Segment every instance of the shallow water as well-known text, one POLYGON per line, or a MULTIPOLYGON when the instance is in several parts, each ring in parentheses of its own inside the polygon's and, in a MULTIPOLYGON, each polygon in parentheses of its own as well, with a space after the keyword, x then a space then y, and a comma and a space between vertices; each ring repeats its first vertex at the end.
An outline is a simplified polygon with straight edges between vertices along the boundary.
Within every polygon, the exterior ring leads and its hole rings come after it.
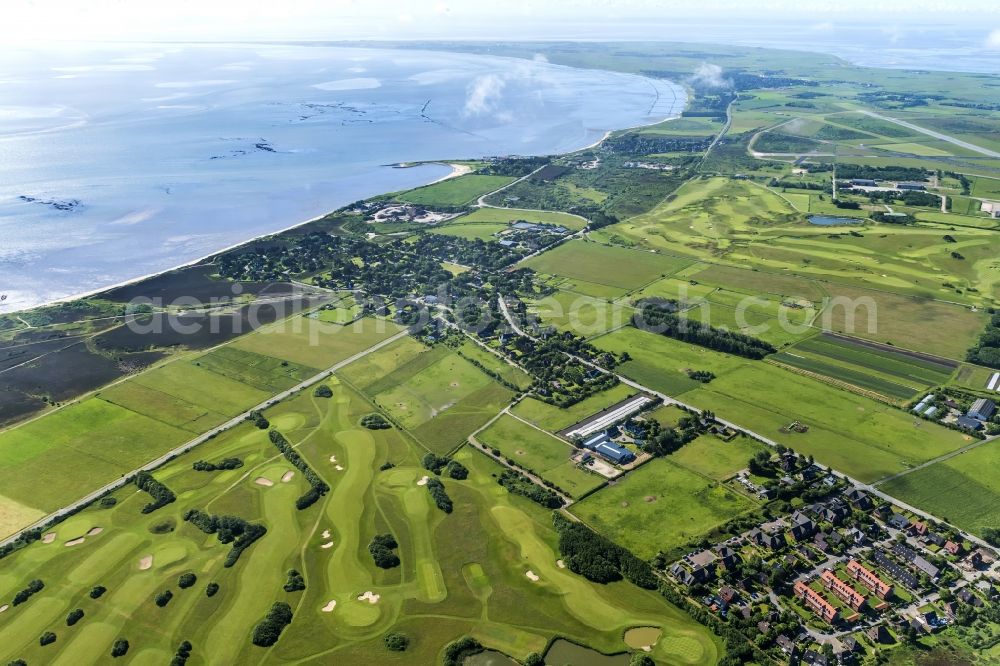
POLYGON ((0 312, 87 291, 178 265, 263 233, 273 232, 361 198, 426 183, 449 173, 442 165, 397 170, 384 165, 408 161, 565 152, 590 145, 608 130, 655 122, 677 114, 684 107, 684 91, 669 82, 624 74, 567 68, 542 62, 445 53, 302 46, 222 45, 118 45, 30 52, 0 52, 0 294, 7 295, 0 312))
POLYGON ((812 224, 822 226, 837 226, 859 224, 860 220, 853 218, 828 216, 822 215, 812 215, 807 218, 809 223, 812 224))

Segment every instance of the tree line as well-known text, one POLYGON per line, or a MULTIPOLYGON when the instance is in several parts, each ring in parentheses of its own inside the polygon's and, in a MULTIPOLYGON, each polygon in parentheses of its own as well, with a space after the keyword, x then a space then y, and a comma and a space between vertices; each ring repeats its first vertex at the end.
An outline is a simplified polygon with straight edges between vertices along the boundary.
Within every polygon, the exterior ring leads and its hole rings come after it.
POLYGON ((289 462, 301 472, 310 485, 310 489, 296 500, 296 509, 302 510, 312 505, 328 492, 330 488, 308 464, 291 445, 288 441, 279 431, 272 429, 269 433, 270 440, 289 462))
POLYGON ((141 511, 144 514, 148 514, 176 500, 176 495, 168 488, 163 484, 158 481, 149 473, 145 471, 141 471, 136 476, 134 481, 137 487, 146 492, 153 498, 153 501, 146 504, 141 511))
POLYGON ((676 313, 676 301, 653 301, 645 300, 640 302, 632 320, 634 326, 639 329, 653 332, 688 343, 747 358, 758 360, 776 351, 772 345, 755 337, 741 333, 722 329, 690 320, 676 313))
POLYGON ((191 509, 184 514, 184 520, 191 523, 206 534, 215 534, 221 544, 232 543, 232 547, 224 563, 225 568, 232 567, 238 560, 243 551, 266 534, 267 530, 265 526, 255 523, 251 523, 237 516, 227 515, 211 515, 196 509, 191 509))
POLYGON ((615 582, 623 578, 644 589, 657 589, 658 581, 649 563, 637 557, 626 549, 614 543, 580 523, 573 522, 557 513, 553 513, 553 524, 559 535, 559 550, 568 568, 594 582, 603 583, 615 582))

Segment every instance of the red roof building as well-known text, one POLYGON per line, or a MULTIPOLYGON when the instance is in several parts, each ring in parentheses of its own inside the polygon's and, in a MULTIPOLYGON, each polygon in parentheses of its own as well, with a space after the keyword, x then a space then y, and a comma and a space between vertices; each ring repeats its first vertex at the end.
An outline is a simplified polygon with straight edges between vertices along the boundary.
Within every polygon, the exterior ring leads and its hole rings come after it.
POLYGON ((855 579, 868 588, 877 596, 882 599, 886 599, 892 593, 892 586, 884 582, 873 572, 857 561, 852 559, 847 563, 847 570, 855 579))
POLYGON ((854 610, 857 611, 865 602, 865 597, 847 583, 839 579, 832 570, 828 569, 822 572, 821 578, 824 587, 832 592, 854 610))
POLYGON ((825 621, 829 623, 833 623, 837 616, 837 609, 824 599, 822 595, 812 589, 799 580, 794 584, 794 594, 803 601, 804 605, 825 621))

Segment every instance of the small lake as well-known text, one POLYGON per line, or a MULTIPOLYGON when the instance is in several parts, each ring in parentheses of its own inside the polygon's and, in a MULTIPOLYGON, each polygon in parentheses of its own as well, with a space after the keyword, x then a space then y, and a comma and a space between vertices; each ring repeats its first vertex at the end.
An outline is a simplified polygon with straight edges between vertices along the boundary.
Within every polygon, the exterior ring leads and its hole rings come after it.
POLYGON ((821 226, 838 226, 859 224, 861 221, 855 218, 839 217, 820 215, 812 215, 808 217, 808 223, 821 226))
POLYGON ((615 655, 604 655, 594 650, 562 639, 555 640, 545 655, 546 664, 559 665, 570 664, 574 666, 628 666, 630 659, 629 655, 624 653, 615 655))
POLYGON ((661 636, 662 630, 657 627, 635 627, 625 632, 624 641, 630 648, 637 649, 654 646, 661 636))

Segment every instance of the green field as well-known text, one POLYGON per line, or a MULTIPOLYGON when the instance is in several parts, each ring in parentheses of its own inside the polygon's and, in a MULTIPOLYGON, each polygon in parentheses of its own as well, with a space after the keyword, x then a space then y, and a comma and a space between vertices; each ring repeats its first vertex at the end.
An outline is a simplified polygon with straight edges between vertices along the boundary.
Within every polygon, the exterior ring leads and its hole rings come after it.
POLYGON ((582 280, 625 290, 637 289, 655 280, 673 273, 690 264, 687 260, 652 253, 605 246, 580 240, 573 240, 528 261, 524 265, 538 272, 582 280))
POLYGON ((575 450, 570 445, 554 436, 539 430, 511 416, 504 415, 476 436, 477 440, 491 447, 499 449, 503 456, 514 460, 520 465, 554 484, 573 497, 578 497, 600 486, 604 481, 603 477, 578 468, 568 459, 575 450))
POLYGON ((324 369, 372 346, 404 330, 396 324, 386 320, 367 317, 345 326, 323 322, 307 317, 295 317, 237 339, 231 346, 293 363, 324 369))
POLYGON ((429 494, 416 483, 423 476, 418 452, 395 430, 367 431, 354 425, 371 408, 363 399, 334 381, 334 398, 323 400, 306 393, 269 410, 267 415, 333 489, 317 505, 296 512, 294 500, 307 486, 299 473, 283 483, 289 466, 260 430, 244 424, 158 470, 155 476, 179 495, 178 501, 147 516, 139 512, 145 498, 130 487, 117 492, 114 508, 89 508, 54 528, 50 543, 40 541, 6 558, 0 577, 0 598, 9 599, 32 578, 44 580, 44 589, 22 605, 5 610, 0 632, 2 658, 54 664, 104 663, 115 639, 128 639, 130 663, 166 663, 182 639, 192 642, 194 663, 255 663, 262 661, 437 663, 445 643, 470 633, 488 646, 522 659, 558 634, 608 653, 623 650, 622 634, 631 625, 662 627, 664 634, 652 656, 676 664, 714 663, 721 647, 709 632, 658 596, 624 583, 597 586, 556 565, 555 536, 548 513, 523 499, 511 497, 489 476, 498 469, 485 457, 467 449, 458 456, 471 471, 468 481, 445 481, 456 510, 447 516, 432 505, 429 494), (246 550, 232 569, 221 566, 230 546, 205 535, 180 518, 193 507, 217 514, 234 514, 267 527, 267 533, 246 550), (251 645, 249 636, 267 608, 277 600, 291 604, 294 619, 275 647, 268 650, 251 645), (374 567, 366 546, 375 533, 394 533, 402 566, 384 571, 374 567), (190 462, 227 456, 243 458, 244 468, 220 473, 193 472, 190 462), (389 631, 402 631, 412 639, 405 654, 386 652, 381 639, 389 631), (289 593, 282 590, 289 567, 304 573, 306 591, 289 593), (177 586, 179 574, 195 572, 196 585, 185 590, 177 586), (170 589, 174 598, 162 609, 152 602, 155 594, 170 589), (74 607, 84 610, 84 618, 70 628, 64 619, 74 607), (57 642, 40 647, 38 637, 47 630, 56 633, 57 642), (95 584, 108 588, 100 599, 91 599, 87 593, 95 584), (209 599, 204 592, 209 582, 219 584, 219 593, 209 599), (676 643, 688 648, 679 660, 669 647, 676 643), (357 598, 368 591, 378 596, 376 604, 357 598), (388 459, 397 465, 384 473, 377 470, 388 459))
POLYGON ((527 210, 512 208, 498 208, 482 207, 449 222, 447 226, 460 226, 470 224, 500 224, 503 228, 512 223, 522 221, 543 224, 562 226, 570 230, 577 231, 586 226, 586 220, 575 215, 553 211, 527 210))
POLYGON ((530 302, 529 307, 531 312, 538 315, 544 323, 552 325, 562 331, 568 331, 580 336, 589 338, 628 324, 631 320, 634 310, 624 299, 612 300, 597 298, 569 290, 559 290, 553 294, 530 302))
POLYGON ((728 443, 712 435, 703 435, 668 456, 670 460, 699 474, 721 481, 728 479, 747 467, 748 462, 757 452, 769 450, 765 445, 744 437, 737 437, 728 443))
POLYGON ((432 207, 436 205, 447 206, 458 206, 472 202, 482 195, 502 187, 515 179, 502 176, 470 175, 464 175, 398 194, 394 198, 400 201, 432 207))
POLYGON ((641 557, 648 558, 660 552, 674 551, 725 522, 755 507, 754 503, 719 484, 674 463, 667 459, 655 459, 630 473, 622 480, 597 492, 571 507, 571 512, 585 522, 631 550, 641 557))

